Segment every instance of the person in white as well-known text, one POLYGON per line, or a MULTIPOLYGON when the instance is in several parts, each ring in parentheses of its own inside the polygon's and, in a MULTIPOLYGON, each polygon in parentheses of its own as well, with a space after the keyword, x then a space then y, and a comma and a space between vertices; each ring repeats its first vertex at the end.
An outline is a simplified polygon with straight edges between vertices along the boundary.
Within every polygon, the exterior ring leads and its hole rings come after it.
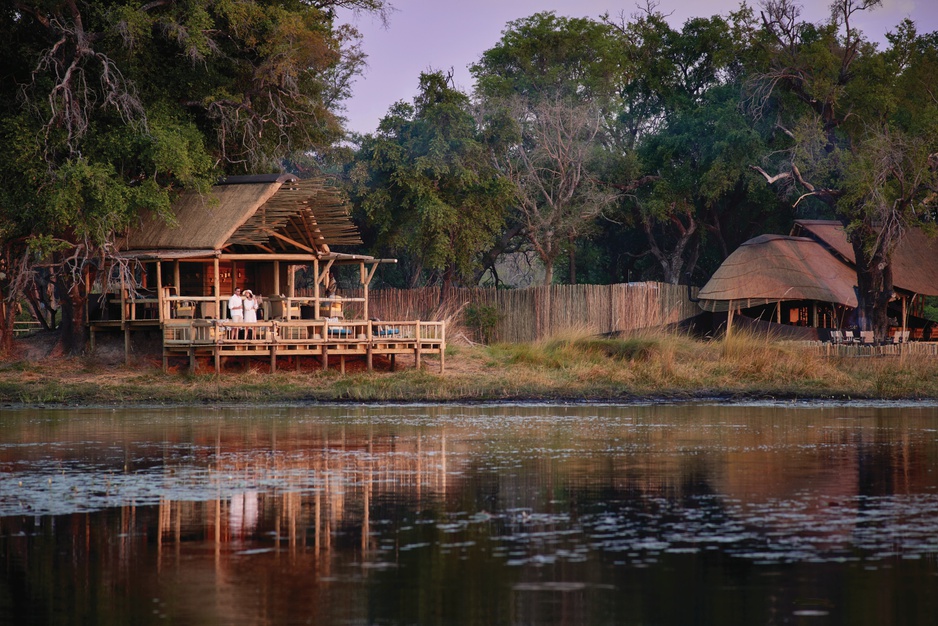
POLYGON ((243 319, 245 323, 257 323, 257 312, 260 306, 259 299, 255 299, 253 292, 250 290, 245 290, 243 300, 242 298, 243 314, 243 319))
POLYGON ((228 311, 233 322, 240 322, 244 320, 243 301, 240 288, 236 288, 233 294, 228 301, 228 311))

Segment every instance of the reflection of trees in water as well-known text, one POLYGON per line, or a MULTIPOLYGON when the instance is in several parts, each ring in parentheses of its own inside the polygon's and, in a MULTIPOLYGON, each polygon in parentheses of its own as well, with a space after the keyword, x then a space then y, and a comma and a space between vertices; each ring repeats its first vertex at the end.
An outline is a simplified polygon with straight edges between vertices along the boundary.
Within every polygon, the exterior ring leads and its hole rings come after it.
MULTIPOLYGON (((503 567, 506 560, 581 549, 605 523, 630 550, 629 540, 687 524, 687 511, 697 509, 696 526, 728 524, 748 506, 798 502, 798 517, 779 516, 750 530, 755 535, 829 528, 829 514, 846 515, 855 496, 933 492, 938 448, 921 423, 892 413, 887 421, 752 410, 702 412, 628 407, 564 407, 554 416, 543 407, 503 407, 443 408, 396 407, 398 422, 369 422, 373 409, 348 408, 357 421, 342 424, 261 420, 185 424, 181 430, 153 426, 110 428, 60 424, 54 428, 75 444, 44 450, 35 445, 0 448, 0 465, 18 465, 42 457, 66 464, 80 456, 117 471, 148 472, 168 486, 189 468, 198 467, 208 499, 179 501, 166 496, 157 506, 122 506, 95 513, 57 517, 10 517, 0 519, 7 580, 18 580, 31 592, 15 599, 37 610, 85 603, 85 611, 94 613, 86 588, 62 581, 83 581, 126 599, 113 605, 124 623, 145 623, 154 609, 153 598, 170 590, 189 622, 212 614, 212 621, 275 621, 287 611, 325 622, 367 617, 368 607, 409 602, 401 597, 418 589, 442 597, 468 578, 479 580, 459 602, 464 615, 477 615, 476 624, 508 614, 531 622, 544 615, 543 599, 553 596, 558 614, 583 615, 594 605, 589 589, 543 586, 543 581, 602 580, 622 552, 593 547, 602 557, 583 563, 563 558, 537 566, 503 567), (320 601, 341 588, 346 595, 340 608, 320 601), (409 549, 422 541, 432 549, 409 549)), ((22 442, 50 437, 49 430, 16 435, 22 442)))

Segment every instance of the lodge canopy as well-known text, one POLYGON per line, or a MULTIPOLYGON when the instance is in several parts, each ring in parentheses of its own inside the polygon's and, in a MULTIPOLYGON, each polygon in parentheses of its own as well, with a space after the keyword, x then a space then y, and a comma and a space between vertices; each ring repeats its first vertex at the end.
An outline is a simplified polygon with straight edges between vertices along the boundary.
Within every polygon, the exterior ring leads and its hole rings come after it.
MULTIPOLYGON (((784 301, 806 300, 832 303, 852 308, 857 307, 855 256, 842 226, 838 221, 820 220, 797 220, 791 236, 763 235, 747 241, 729 256, 699 293, 701 307, 707 311, 722 312, 732 308, 746 308, 784 301)), ((938 240, 918 230, 908 231, 893 256, 893 279, 895 288, 914 294, 938 295, 938 240)))
POLYGON ((856 275, 853 269, 833 256, 818 243, 809 238, 774 235, 762 235, 744 243, 726 259, 710 280, 699 292, 700 306, 706 310, 724 312, 731 308, 745 308, 789 300, 816 300, 857 307, 857 298, 853 286, 856 282, 856 275))
POLYGON ((313 255, 320 257, 330 254, 330 246, 362 244, 359 234, 349 216, 347 205, 339 190, 324 178, 300 180, 290 175, 228 177, 205 194, 184 192, 173 206, 174 222, 169 223, 158 215, 147 215, 138 228, 129 233, 122 248, 127 256, 155 255, 161 258, 179 258, 252 253, 313 255))
MULTIPOLYGON (((931 237, 916 228, 906 232, 892 256, 893 281, 895 288, 916 294, 931 296, 938 296, 938 237, 931 237)), ((831 220, 797 220, 792 234, 808 236, 820 242, 855 268, 855 257, 853 249, 840 222, 831 220)))

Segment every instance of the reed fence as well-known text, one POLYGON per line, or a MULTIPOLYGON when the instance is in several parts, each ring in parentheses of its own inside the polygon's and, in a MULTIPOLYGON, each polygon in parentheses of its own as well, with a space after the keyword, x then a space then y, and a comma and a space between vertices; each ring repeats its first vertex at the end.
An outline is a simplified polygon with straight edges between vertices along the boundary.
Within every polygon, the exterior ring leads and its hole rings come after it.
MULTIPOLYGON (((533 341, 572 330, 601 334, 617 333, 676 324, 701 312, 698 306, 689 300, 688 287, 654 282, 610 285, 566 285, 542 286, 511 290, 501 290, 489 288, 454 288, 443 294, 439 288, 422 288, 406 290, 388 289, 372 290, 369 295, 369 315, 386 320, 450 320, 464 323, 464 312, 471 306, 495 307, 499 322, 490 334, 492 341, 523 342, 533 341)), ((362 290, 344 290, 341 295, 351 298, 362 297, 362 290)))

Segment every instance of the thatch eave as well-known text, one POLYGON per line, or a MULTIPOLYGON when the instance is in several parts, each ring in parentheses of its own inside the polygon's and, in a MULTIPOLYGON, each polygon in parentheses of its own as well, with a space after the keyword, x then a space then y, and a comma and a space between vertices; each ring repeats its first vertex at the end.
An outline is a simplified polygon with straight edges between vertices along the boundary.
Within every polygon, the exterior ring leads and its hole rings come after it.
POLYGON ((815 241, 808 238, 764 235, 747 241, 729 256, 698 294, 699 304, 704 310, 717 312, 787 301, 816 301, 842 305, 853 308, 857 306, 855 286, 856 275, 852 268, 834 257, 815 241))

